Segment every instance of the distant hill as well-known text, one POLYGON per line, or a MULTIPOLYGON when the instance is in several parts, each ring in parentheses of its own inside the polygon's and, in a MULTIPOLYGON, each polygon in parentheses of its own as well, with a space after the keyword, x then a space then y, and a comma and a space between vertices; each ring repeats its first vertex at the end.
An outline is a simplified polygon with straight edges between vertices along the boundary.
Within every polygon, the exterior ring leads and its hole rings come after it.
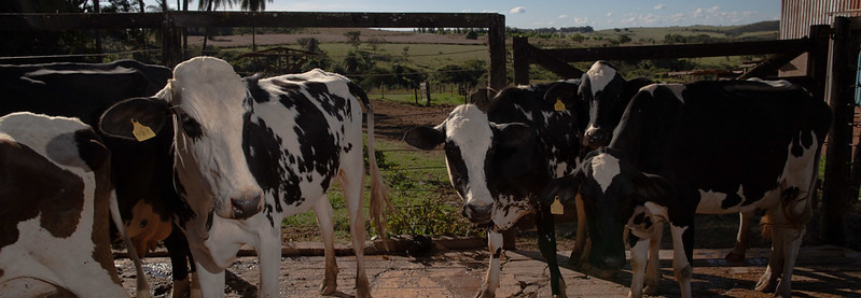
POLYGON ((770 31, 778 31, 780 26, 780 21, 774 20, 776 21, 765 21, 751 24, 738 27, 734 29, 727 30, 728 32, 740 34, 755 32, 770 31))

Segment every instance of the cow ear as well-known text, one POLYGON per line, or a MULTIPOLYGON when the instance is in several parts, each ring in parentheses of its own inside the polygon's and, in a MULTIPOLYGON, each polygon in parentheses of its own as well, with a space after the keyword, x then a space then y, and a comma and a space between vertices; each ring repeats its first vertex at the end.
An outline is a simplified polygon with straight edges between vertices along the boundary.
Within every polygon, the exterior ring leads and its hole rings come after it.
POLYGON ((570 81, 554 83, 545 93, 543 100, 551 104, 555 104, 557 101, 561 101, 569 109, 573 108, 578 98, 577 95, 580 80, 568 80, 570 81))
POLYGON ((546 185, 542 192, 541 199, 541 203, 549 207, 556 200, 557 196, 563 204, 570 203, 575 197, 580 188, 581 185, 585 178, 585 176, 579 167, 574 173, 551 181, 546 185))
POLYGON ((518 147, 530 141, 534 138, 534 134, 532 128, 526 125, 518 123, 511 123, 507 124, 496 125, 499 130, 501 139, 501 143, 505 146, 510 147, 518 147))
POLYGON ((469 95, 469 103, 476 105, 480 110, 486 112, 489 107, 491 103, 493 98, 498 94, 498 91, 492 88, 488 87, 484 87, 471 91, 469 95))
POLYGON ((665 202, 671 199, 675 193, 674 189, 666 179, 661 176, 647 173, 640 174, 634 180, 636 192, 635 195, 640 202, 643 203, 650 201, 665 205, 665 202))
POLYGON ((158 98, 132 98, 116 103, 105 111, 101 116, 99 123, 99 128, 101 132, 108 136, 125 139, 143 141, 156 135, 155 132, 159 132, 167 120, 168 116, 168 103, 158 98))
POLYGON ((422 150, 430 150, 434 148, 445 141, 445 133, 441 125, 439 128, 423 127, 416 127, 406 132, 404 136, 404 141, 412 146, 422 150))

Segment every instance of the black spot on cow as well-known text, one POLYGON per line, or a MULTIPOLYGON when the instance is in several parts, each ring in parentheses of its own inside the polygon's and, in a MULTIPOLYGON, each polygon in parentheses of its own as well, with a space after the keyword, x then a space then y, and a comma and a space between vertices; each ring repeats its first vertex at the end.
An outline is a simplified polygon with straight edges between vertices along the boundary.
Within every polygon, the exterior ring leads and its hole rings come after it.
MULTIPOLYGON (((281 150, 281 140, 262 118, 255 118, 250 112, 245 114, 244 118, 243 139, 242 145, 243 149, 249 169, 259 185, 265 192, 273 193, 276 198, 279 197, 281 179, 284 175, 284 170, 279 161, 283 158, 281 150)), ((276 200, 276 209, 281 210, 280 201, 276 200)))
POLYGON ((0 249, 16 242, 20 235, 18 223, 41 216, 40 226, 56 238, 67 238, 73 234, 81 219, 84 202, 84 183, 81 177, 59 167, 29 147, 19 143, 0 141, 0 219, 0 249))

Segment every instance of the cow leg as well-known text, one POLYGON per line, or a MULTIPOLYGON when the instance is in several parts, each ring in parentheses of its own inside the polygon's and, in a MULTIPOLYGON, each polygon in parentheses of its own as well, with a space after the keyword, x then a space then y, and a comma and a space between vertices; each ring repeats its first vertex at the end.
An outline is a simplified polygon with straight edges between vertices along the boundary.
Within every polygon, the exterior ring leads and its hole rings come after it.
POLYGON ((272 222, 279 223, 272 226, 267 225, 262 229, 259 241, 259 245, 256 249, 258 253, 258 257, 260 270, 260 281, 258 297, 267 298, 275 298, 280 297, 280 293, 278 283, 280 273, 281 257, 281 234, 280 223, 283 221, 276 215, 276 219, 272 222))
POLYGON ((503 241, 501 233, 488 228, 488 248, 491 254, 490 263, 484 283, 475 297, 478 298, 495 298, 495 291, 499 285, 500 270, 501 270, 500 258, 502 253, 502 249, 503 241))
POLYGON ((183 233, 174 225, 171 233, 163 242, 170 258, 172 269, 173 284, 171 298, 183 298, 190 297, 191 285, 188 268, 188 244, 183 233))
POLYGON ((646 269, 644 294, 649 295, 654 295, 658 293, 661 279, 660 266, 660 256, 659 258, 660 247, 662 240, 664 224, 663 220, 653 220, 653 231, 649 245, 649 257, 646 269))
MULTIPOLYGON (((638 298, 642 297, 643 293, 644 278, 646 274, 647 260, 650 247, 650 239, 638 239, 637 243, 631 248, 631 256, 632 280, 628 297, 633 298, 638 298)), ((649 263, 652 260, 648 260, 649 263)))
POLYGON ((568 264, 573 267, 581 269, 588 265, 588 254, 584 254, 585 248, 587 244, 586 228, 587 226, 585 210, 583 204, 582 198, 578 195, 575 199, 576 210, 577 214, 577 229, 574 248, 569 258, 568 264))
POLYGON ((201 269, 196 272, 199 282, 202 296, 208 298, 216 298, 225 296, 225 272, 223 269, 217 272, 211 272, 198 263, 196 266, 201 269))
POLYGON ((365 270, 363 257, 364 251, 364 244, 366 236, 366 231, 364 226, 363 211, 364 202, 363 191, 363 167, 361 164, 362 159, 358 158, 360 164, 356 167, 351 167, 352 173, 347 173, 343 168, 339 174, 339 182, 344 190, 344 194, 350 220, 350 228, 352 244, 356 259, 357 272, 356 279, 356 298, 362 298, 371 297, 370 286, 365 270))
MULTIPOLYGON (((671 223, 671 233, 673 238, 674 254, 673 264, 675 276, 680 285, 682 297, 687 298, 692 298, 691 282, 694 232, 694 226, 677 226, 671 223)), ((694 218, 691 218, 691 224, 694 218)))
POLYGON ((740 219, 739 230, 737 236, 737 240, 734 247, 731 252, 726 255, 726 260, 730 261, 739 262, 744 260, 746 252, 749 247, 749 234, 752 223, 753 212, 743 212, 738 214, 740 219))
POLYGON ((331 295, 335 293, 337 289, 337 281, 338 269, 335 256, 334 247, 334 237, 333 212, 331 204, 327 196, 325 194, 317 203, 314 209, 318 224, 320 227, 324 245, 325 267, 325 275, 320 288, 322 295, 331 295))
POLYGON ((567 297, 565 284, 558 266, 555 233, 555 225, 553 215, 545 208, 539 207, 539 211, 536 214, 536 223, 538 231, 538 243, 540 252, 546 261, 548 265, 550 273, 550 277, 552 296, 560 298, 567 297))

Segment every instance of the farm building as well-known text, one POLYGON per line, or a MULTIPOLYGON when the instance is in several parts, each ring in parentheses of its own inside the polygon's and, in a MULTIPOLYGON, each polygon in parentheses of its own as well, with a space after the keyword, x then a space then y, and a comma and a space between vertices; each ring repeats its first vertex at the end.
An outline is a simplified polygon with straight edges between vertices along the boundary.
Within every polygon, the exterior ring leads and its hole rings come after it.
MULTIPOLYGON (((783 40, 790 39, 797 39, 809 36, 811 26, 816 25, 831 25, 837 16, 852 17, 861 16, 861 0, 782 0, 780 21, 779 38, 783 40)), ((781 69, 781 76, 789 76, 804 75, 807 71, 807 54, 805 53, 794 60, 789 64, 781 69)))

